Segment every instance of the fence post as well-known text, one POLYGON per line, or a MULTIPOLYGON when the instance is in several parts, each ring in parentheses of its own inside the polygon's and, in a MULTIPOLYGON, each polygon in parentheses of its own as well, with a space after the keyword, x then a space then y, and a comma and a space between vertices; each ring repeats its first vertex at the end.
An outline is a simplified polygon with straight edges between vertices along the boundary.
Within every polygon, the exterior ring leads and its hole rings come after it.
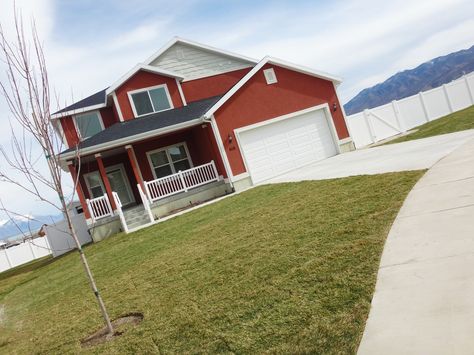
POLYGON ((181 170, 179 172, 178 170, 178 175, 181 181, 185 192, 189 191, 188 190, 186 183, 181 170))
POLYGON ((451 100, 449 96, 449 95, 446 84, 443 84, 442 86, 448 105, 449 112, 451 113, 453 112, 453 108, 451 100))
POLYGON ((88 207, 92 221, 92 223, 95 223, 95 216, 94 211, 91 205, 90 200, 91 199, 86 199, 86 203, 88 207))
POLYGON ((430 120, 429 114, 424 97, 423 92, 419 92, 419 98, 423 109, 424 115, 425 113, 425 118, 426 122, 429 122, 430 120))
POLYGON ((36 259, 36 254, 35 254, 32 242, 28 241, 26 241, 29 245, 30 251, 33 257, 33 259, 36 259))
POLYGON ((406 129, 403 121, 403 117, 400 112, 398 105, 398 101, 394 100, 392 102, 392 107, 394 111, 396 120, 401 133, 406 132, 406 129))
POLYGON ((3 248, 5 256, 8 264, 10 269, 11 268, 13 267, 13 266, 11 261, 8 255, 7 248, 5 248, 4 250, 3 248))
POLYGON ((214 160, 211 160, 211 164, 217 181, 218 179, 219 181, 219 177, 216 167, 214 160))
POLYGON ((145 192, 148 198, 148 199, 150 202, 150 203, 154 202, 152 200, 151 194, 149 188, 148 182, 145 181, 144 184, 145 188, 145 192))
POLYGON ((468 78, 465 74, 464 77, 464 81, 467 88, 468 93, 470 98, 471 105, 474 105, 474 96, 468 80, 468 78))
POLYGON ((376 137, 372 124, 370 120, 370 113, 368 109, 366 109, 363 111, 363 115, 371 138, 372 143, 375 143, 376 141, 376 137))

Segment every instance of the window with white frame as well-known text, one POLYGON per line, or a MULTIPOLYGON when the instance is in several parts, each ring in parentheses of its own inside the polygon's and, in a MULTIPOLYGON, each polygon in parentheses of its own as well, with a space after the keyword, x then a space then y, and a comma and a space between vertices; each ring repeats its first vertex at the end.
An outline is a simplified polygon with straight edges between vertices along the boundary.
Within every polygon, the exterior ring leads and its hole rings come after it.
POLYGON ((98 111, 92 111, 86 113, 74 116, 75 125, 76 125, 77 132, 81 139, 86 139, 100 132, 104 129, 102 119, 98 111))
POLYGON ((155 87, 129 92, 129 96, 134 109, 134 112, 136 117, 169 109, 173 108, 171 99, 166 85, 160 85, 155 87))
POLYGON ((153 151, 148 153, 149 162, 156 179, 189 169, 193 166, 186 146, 183 142, 176 145, 153 151))
POLYGON ((273 68, 268 68, 263 71, 267 84, 272 84, 277 83, 277 78, 275 72, 273 68))

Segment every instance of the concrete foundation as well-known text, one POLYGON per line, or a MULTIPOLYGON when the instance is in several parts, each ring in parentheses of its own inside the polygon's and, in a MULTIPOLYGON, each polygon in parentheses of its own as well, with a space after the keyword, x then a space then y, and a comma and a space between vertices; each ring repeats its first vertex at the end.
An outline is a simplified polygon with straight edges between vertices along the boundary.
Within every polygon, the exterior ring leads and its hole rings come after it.
POLYGON ((253 183, 250 177, 247 177, 234 182, 233 181, 234 189, 236 192, 241 191, 250 187, 253 186, 253 183))
POLYGON ((340 144, 339 145, 340 153, 344 153, 348 152, 353 151, 356 149, 353 141, 352 141, 340 144))
POLYGON ((94 224, 89 227, 89 231, 92 238, 94 242, 98 242, 110 236, 118 233, 122 231, 122 228, 120 220, 118 216, 114 216, 112 217, 108 217, 104 219, 98 221, 94 224))
POLYGON ((191 190, 186 193, 182 193, 162 199, 152 204, 151 207, 155 219, 168 215, 174 211, 188 207, 228 194, 232 192, 230 185, 222 181, 209 184, 191 190))
MULTIPOLYGON (((216 182, 204 185, 184 193, 180 193, 160 200, 151 205, 152 212, 156 220, 162 217, 169 215, 175 211, 189 207, 219 197, 229 194, 233 192, 229 184, 228 184, 223 181, 216 182)), ((114 216, 112 217, 108 217, 98 221, 88 228, 94 242, 98 242, 110 236, 123 231, 119 216, 114 216)))

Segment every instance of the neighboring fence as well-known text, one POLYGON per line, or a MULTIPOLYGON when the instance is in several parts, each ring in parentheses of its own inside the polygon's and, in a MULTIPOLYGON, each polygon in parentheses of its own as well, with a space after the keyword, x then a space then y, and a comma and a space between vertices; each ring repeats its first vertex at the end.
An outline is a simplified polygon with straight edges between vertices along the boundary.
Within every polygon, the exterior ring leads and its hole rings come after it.
POLYGON ((41 237, 30 240, 25 241, 18 245, 5 249, 0 249, 0 272, 7 270, 31 261, 51 254, 50 246, 46 237, 41 237))
MULTIPOLYGON (((51 254, 56 257, 76 248, 75 245, 69 233, 66 221, 61 221, 54 225, 49 225, 44 227, 47 236, 24 241, 20 244, 6 249, 0 249, 0 273, 7 270, 34 260, 51 254)), ((72 216, 74 228, 82 245, 87 243, 92 242, 85 219, 83 214, 72 216)))
POLYGON ((440 87, 427 91, 399 100, 355 114, 346 117, 350 132, 356 147, 362 147, 405 132, 411 129, 454 112, 468 107, 474 104, 474 74, 471 73, 440 87))

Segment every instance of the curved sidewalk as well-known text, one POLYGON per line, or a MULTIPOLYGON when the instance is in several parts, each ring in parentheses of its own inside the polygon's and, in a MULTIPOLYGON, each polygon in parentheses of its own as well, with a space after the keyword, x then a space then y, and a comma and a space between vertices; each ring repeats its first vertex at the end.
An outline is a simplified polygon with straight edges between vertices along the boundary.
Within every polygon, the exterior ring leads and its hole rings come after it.
POLYGON ((378 274, 377 282, 370 312, 358 354, 472 354, 474 350, 474 140, 470 140, 434 165, 420 180, 409 194, 392 227, 385 245, 378 274))

